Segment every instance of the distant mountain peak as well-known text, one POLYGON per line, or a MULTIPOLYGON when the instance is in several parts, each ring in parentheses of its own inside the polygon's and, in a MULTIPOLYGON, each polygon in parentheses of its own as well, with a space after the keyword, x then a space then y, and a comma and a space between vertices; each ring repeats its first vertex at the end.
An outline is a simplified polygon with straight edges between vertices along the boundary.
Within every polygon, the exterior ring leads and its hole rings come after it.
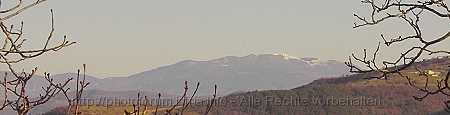
POLYGON ((321 60, 323 59, 315 58, 300 58, 301 60, 306 61, 312 61, 317 60, 321 60))
POLYGON ((282 57, 286 60, 290 60, 292 59, 296 60, 300 60, 301 59, 293 56, 291 56, 287 54, 273 54, 271 55, 278 56, 284 56, 282 57))
POLYGON ((306 58, 300 58, 286 54, 276 53, 274 54, 252 54, 248 56, 271 56, 281 58, 285 60, 296 60, 301 62, 305 62, 307 65, 312 66, 327 66, 327 63, 343 63, 338 61, 332 60, 327 60, 319 58, 310 57, 306 58))
MULTIPOLYGON (((286 54, 276 53, 272 54, 252 54, 247 56, 258 56, 256 57, 261 56, 270 56, 281 57, 286 60, 302 60, 300 58, 286 54)), ((247 57, 246 55, 245 57, 247 57)))
POLYGON ((318 58, 300 58, 303 60, 307 62, 310 66, 325 65, 330 61, 328 60, 326 60, 318 58))
MULTIPOLYGON (((285 54, 252 54, 244 56, 227 56, 215 59, 204 61, 185 60, 174 64, 161 67, 133 75, 126 78, 113 78, 102 81, 98 86, 104 86, 108 85, 108 87, 100 87, 104 90, 127 90, 132 89, 150 91, 163 91, 168 94, 176 94, 183 93, 176 88, 183 87, 183 84, 177 84, 186 81, 200 82, 206 86, 211 86, 218 85, 222 87, 216 91, 220 94, 228 94, 237 91, 268 90, 269 89, 287 89, 306 84, 316 79, 324 77, 331 77, 345 74, 349 74, 348 70, 343 63, 336 61, 332 61, 316 58, 299 58, 285 54), (168 83, 177 83, 170 85, 164 85, 168 83)), ((211 89, 205 89, 197 93, 200 95, 208 95, 211 89)))

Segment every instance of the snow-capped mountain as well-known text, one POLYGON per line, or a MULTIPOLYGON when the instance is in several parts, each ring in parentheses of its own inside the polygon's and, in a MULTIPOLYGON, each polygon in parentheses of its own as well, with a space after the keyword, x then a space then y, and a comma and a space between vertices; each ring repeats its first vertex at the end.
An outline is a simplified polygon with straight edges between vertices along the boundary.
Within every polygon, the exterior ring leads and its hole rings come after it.
POLYGON ((218 85, 218 93, 224 95, 239 91, 245 91, 279 89, 289 89, 303 85, 322 77, 333 77, 345 74, 349 74, 348 69, 343 62, 332 60, 326 60, 315 58, 299 58, 285 54, 252 54, 243 57, 229 56, 224 57, 207 61, 200 61, 186 60, 170 65, 161 67, 126 77, 112 78, 102 79, 99 84, 90 86, 90 88, 113 91, 140 90, 165 93, 170 94, 179 94, 183 93, 184 81, 188 81, 190 86, 194 86, 197 82, 201 83, 198 95, 209 95, 213 94, 214 85, 218 85))
MULTIPOLYGON (((324 77, 333 77, 340 76, 344 74, 350 74, 344 63, 333 60, 326 60, 315 58, 299 58, 285 54, 252 54, 243 57, 229 56, 224 57, 207 61, 200 61, 186 60, 170 65, 143 72, 126 77, 118 77, 99 79, 92 76, 87 76, 87 81, 91 82, 87 89, 96 89, 110 91, 128 91, 133 90, 142 91, 159 92, 167 94, 178 95, 183 93, 184 89, 184 81, 188 81, 190 87, 192 92, 197 82, 201 83, 198 95, 212 95, 214 91, 214 85, 219 85, 217 90, 219 95, 225 95, 239 91, 247 91, 262 90, 291 89, 306 84, 316 79, 324 77)), ((49 85, 43 76, 36 76, 26 85, 32 89, 27 90, 31 97, 37 96, 42 92, 41 87, 49 85)), ((77 74, 72 73, 52 75, 56 83, 61 83, 69 78, 76 78, 77 74)), ((69 87, 74 87, 75 83, 70 83, 69 87)))

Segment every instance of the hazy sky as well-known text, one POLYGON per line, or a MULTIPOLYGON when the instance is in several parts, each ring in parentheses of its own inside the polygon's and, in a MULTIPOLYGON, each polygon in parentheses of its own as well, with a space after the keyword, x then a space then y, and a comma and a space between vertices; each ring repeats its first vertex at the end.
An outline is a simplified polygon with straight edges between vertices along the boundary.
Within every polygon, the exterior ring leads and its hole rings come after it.
MULTIPOLYGON (((24 69, 29 72, 33 68, 37 66, 39 75, 45 71, 55 74, 73 72, 82 67, 83 62, 87 64, 87 74, 100 78, 113 77, 122 77, 168 65, 185 60, 193 60, 204 61, 229 56, 242 56, 253 54, 282 53, 297 57, 315 57, 343 61, 347 61, 349 55, 353 53, 362 56, 363 49, 367 48, 369 52, 374 51, 379 41, 382 41, 379 34, 384 33, 388 38, 396 38, 399 34, 404 35, 411 34, 412 30, 405 22, 399 19, 391 20, 379 26, 373 26, 354 29, 352 27, 354 22, 361 23, 352 15, 356 13, 365 16, 369 16, 372 8, 367 4, 361 4, 360 0, 345 1, 289 0, 226 0, 222 1, 173 0, 155 1, 151 0, 117 1, 79 0, 61 1, 49 0, 39 5, 35 6, 10 20, 6 21, 7 25, 12 24, 19 25, 20 21, 24 21, 24 36, 27 40, 25 48, 37 49, 42 47, 51 27, 51 20, 50 9, 54 9, 55 23, 55 32, 50 45, 60 44, 65 34, 69 40, 78 42, 57 52, 51 52, 34 59, 27 60, 13 66, 18 70, 24 69)), ((421 21, 424 36, 433 38, 441 36, 449 30, 449 20, 436 18, 432 15, 424 15, 421 21)), ((393 48, 381 47, 380 59, 394 60, 408 47, 417 42, 409 42, 404 44, 397 44, 393 48)), ((433 49, 449 49, 448 42, 433 49)), ((15 2, 5 1, 2 9, 15 2)), ((7 70, 6 65, 1 65, 0 70, 7 70)))

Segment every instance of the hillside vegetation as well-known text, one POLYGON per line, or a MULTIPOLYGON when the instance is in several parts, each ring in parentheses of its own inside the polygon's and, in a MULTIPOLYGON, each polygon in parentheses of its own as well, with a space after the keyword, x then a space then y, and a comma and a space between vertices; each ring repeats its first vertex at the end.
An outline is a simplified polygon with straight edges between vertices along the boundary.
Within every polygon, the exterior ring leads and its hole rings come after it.
MULTIPOLYGON (((419 102, 412 97, 425 95, 417 89, 409 85, 408 81, 404 78, 397 75, 392 75, 387 79, 374 79, 370 80, 362 79, 378 74, 374 73, 369 73, 367 74, 358 74, 333 78, 323 79, 319 79, 307 85, 289 90, 254 91, 250 92, 236 94, 232 94, 222 98, 222 102, 212 108, 210 113, 216 115, 221 115, 225 114, 232 115, 261 114, 334 114, 338 115, 349 114, 432 114, 442 111, 446 106, 442 103, 448 99, 442 95, 432 95, 419 102)), ((445 77, 448 70, 447 65, 450 65, 450 58, 436 58, 415 63, 414 66, 422 71, 431 70, 438 76, 430 76, 428 85, 430 89, 436 89, 436 81, 445 77)), ((412 83, 418 86, 425 86, 426 77, 422 76, 418 76, 415 69, 409 69, 401 73, 412 77, 412 83)), ((189 109, 193 111, 201 110, 199 106, 194 106, 189 109)))
MULTIPOLYGON (((397 75, 391 75, 386 79, 374 79, 370 80, 364 79, 370 76, 379 75, 376 73, 369 73, 365 74, 344 75, 340 77, 318 79, 309 84, 288 90, 277 90, 255 91, 231 94, 227 96, 218 98, 215 102, 209 115, 263 115, 314 114, 318 115, 327 114, 335 115, 356 114, 434 114, 441 112, 440 114, 449 114, 441 111, 446 107, 443 103, 448 98, 442 95, 432 95, 421 101, 414 100, 413 96, 422 96, 424 93, 411 86, 405 78, 397 75)), ((436 89, 436 81, 443 78, 448 69, 445 65, 450 65, 450 58, 435 58, 415 63, 414 67, 422 71, 429 70, 433 71, 435 76, 430 75, 428 86, 428 90, 436 89)), ((122 114, 124 110, 132 110, 132 106, 124 107, 116 107, 108 108, 100 106, 90 108, 84 107, 79 108, 85 114, 97 114, 102 113, 114 114, 122 114)), ((184 113, 190 115, 201 114, 205 111, 208 101, 201 102, 201 98, 199 104, 196 100, 184 113)), ((418 76, 415 69, 410 69, 403 71, 404 75, 410 76, 413 84, 423 87, 426 81, 426 77, 422 76, 418 76)), ((154 111, 155 106, 150 106, 147 113, 154 111)), ((58 109, 54 109, 49 115, 58 113, 58 109)), ((158 110, 164 111, 163 107, 158 110)))

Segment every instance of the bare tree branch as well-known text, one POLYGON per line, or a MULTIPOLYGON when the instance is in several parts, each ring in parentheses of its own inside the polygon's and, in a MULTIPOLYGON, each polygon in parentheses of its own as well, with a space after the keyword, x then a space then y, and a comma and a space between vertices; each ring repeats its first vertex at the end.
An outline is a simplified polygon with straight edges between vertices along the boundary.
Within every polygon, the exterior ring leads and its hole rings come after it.
MULTIPOLYGON (((387 78, 389 74, 395 73, 406 78, 411 86, 426 94, 419 96, 414 96, 414 99, 420 101, 431 95, 440 94, 445 95, 450 97, 450 88, 448 84, 450 73, 450 68, 444 79, 437 80, 437 90, 429 90, 429 76, 425 73, 416 68, 420 76, 425 76, 426 78, 425 85, 422 87, 415 84, 411 81, 412 77, 411 76, 403 75, 400 71, 404 70, 411 66, 421 56, 426 54, 430 55, 439 54, 450 54, 450 52, 446 50, 433 50, 428 47, 444 42, 450 35, 450 31, 444 33, 441 37, 424 39, 422 31, 419 25, 420 17, 425 11, 434 15, 439 18, 446 18, 450 20, 450 11, 447 5, 441 0, 421 1, 417 1, 417 3, 403 3, 402 0, 397 0, 394 2, 391 0, 386 0, 380 5, 376 4, 373 0, 364 0, 362 3, 370 4, 372 8, 372 13, 369 20, 356 14, 353 15, 363 23, 360 24, 354 23, 353 29, 371 25, 377 25, 389 19, 401 19, 406 22, 414 32, 413 34, 405 36, 400 36, 387 40, 383 34, 380 35, 387 47, 395 44, 410 40, 416 40, 421 44, 418 46, 412 46, 401 54, 395 61, 382 61, 383 68, 379 68, 375 61, 376 55, 379 50, 380 43, 379 43, 372 59, 366 59, 367 52, 364 48, 364 58, 358 58, 353 54, 349 57, 349 61, 345 64, 350 68, 350 72, 357 73, 379 72, 383 74, 380 76, 372 76, 366 79, 371 79, 375 78, 379 79, 383 78, 387 78), (354 65, 353 59, 365 65, 367 69, 363 69, 354 65), (381 12, 390 12, 378 19, 374 18, 381 12)), ((445 110, 450 112, 450 100, 444 102, 447 108, 445 110)))
POLYGON ((429 55, 441 53, 450 54, 450 51, 440 50, 434 51, 428 48, 435 44, 440 43, 445 40, 450 36, 450 31, 437 38, 428 41, 422 37, 422 32, 419 25, 419 19, 421 14, 423 14, 423 11, 428 11, 440 17, 445 17, 450 19, 450 10, 444 2, 440 0, 436 0, 413 3, 402 3, 401 1, 393 2, 390 0, 385 0, 384 4, 380 5, 375 4, 374 0, 365 0, 361 2, 370 4, 373 10, 369 20, 356 14, 353 15, 358 19, 364 23, 360 24, 354 23, 353 28, 357 28, 370 25, 376 25, 388 19, 400 18, 407 22, 412 29, 416 32, 412 35, 409 35, 405 37, 399 36, 390 40, 386 40, 385 36, 381 33, 381 37, 384 41, 384 44, 388 47, 395 43, 400 43, 407 40, 418 40, 423 46, 416 46, 412 47, 404 52, 400 54, 399 58, 395 61, 382 61, 383 68, 378 68, 377 64, 374 60, 376 59, 376 55, 379 50, 379 45, 374 53, 374 57, 371 59, 366 59, 367 53, 365 49, 363 59, 356 57, 353 53, 346 64, 350 68, 350 72, 358 73, 377 72, 382 72, 384 76, 373 77, 378 79, 386 77, 387 74, 393 73, 397 73, 400 71, 405 69, 413 64, 419 57, 425 53, 429 55), (386 11, 389 9, 397 9, 397 12, 393 13, 387 13, 387 15, 381 18, 376 20, 375 16, 382 11, 386 11), (352 62, 352 58, 353 59, 364 64, 368 69, 359 68, 352 62), (437 6, 446 10, 448 12, 439 12, 431 6, 437 6), (395 69, 388 70, 388 67, 395 67, 395 69), (415 8, 419 10, 419 12, 414 12, 415 8), (417 54, 412 54, 415 50, 417 54), (408 15, 412 15, 412 17, 408 17, 408 15), (408 57, 411 54, 414 56, 408 57))
MULTIPOLYGON (((0 49, 0 63, 3 63, 7 65, 13 77, 9 77, 8 73, 5 73, 3 80, 0 80, 0 82, 4 90, 4 101, 0 108, 1 111, 8 107, 16 111, 19 115, 23 115, 30 111, 33 108, 39 105, 43 104, 47 102, 61 91, 65 93, 69 90, 64 88, 73 78, 68 79, 62 83, 55 83, 51 77, 49 73, 44 72, 44 76, 49 85, 45 87, 42 87, 44 93, 39 95, 38 99, 30 99, 27 92, 26 87, 30 79, 34 76, 38 69, 37 67, 28 74, 23 70, 19 73, 12 67, 12 63, 17 63, 22 61, 40 56, 45 53, 51 51, 55 52, 63 48, 71 45, 76 42, 70 42, 66 40, 66 36, 64 36, 62 43, 59 45, 53 46, 49 46, 52 37, 55 29, 54 26, 54 21, 53 10, 50 10, 51 14, 51 30, 43 47, 38 49, 22 49, 22 47, 25 43, 26 39, 22 38, 23 32, 23 27, 24 23, 21 22, 20 28, 15 28, 14 25, 7 25, 3 22, 18 15, 24 11, 41 3, 47 0, 37 0, 37 1, 24 6, 22 0, 18 0, 18 3, 12 7, 8 8, 4 10, 0 10, 0 14, 5 14, 6 16, 0 18, 0 27, 2 32, 5 36, 4 42, 0 49), (10 55, 18 56, 20 58, 10 58, 9 59, 10 55), (8 95, 9 92, 13 95, 8 95)), ((83 87, 87 86, 83 81, 82 86, 83 87)), ((2 4, 0 0, 0 7, 2 4)))

